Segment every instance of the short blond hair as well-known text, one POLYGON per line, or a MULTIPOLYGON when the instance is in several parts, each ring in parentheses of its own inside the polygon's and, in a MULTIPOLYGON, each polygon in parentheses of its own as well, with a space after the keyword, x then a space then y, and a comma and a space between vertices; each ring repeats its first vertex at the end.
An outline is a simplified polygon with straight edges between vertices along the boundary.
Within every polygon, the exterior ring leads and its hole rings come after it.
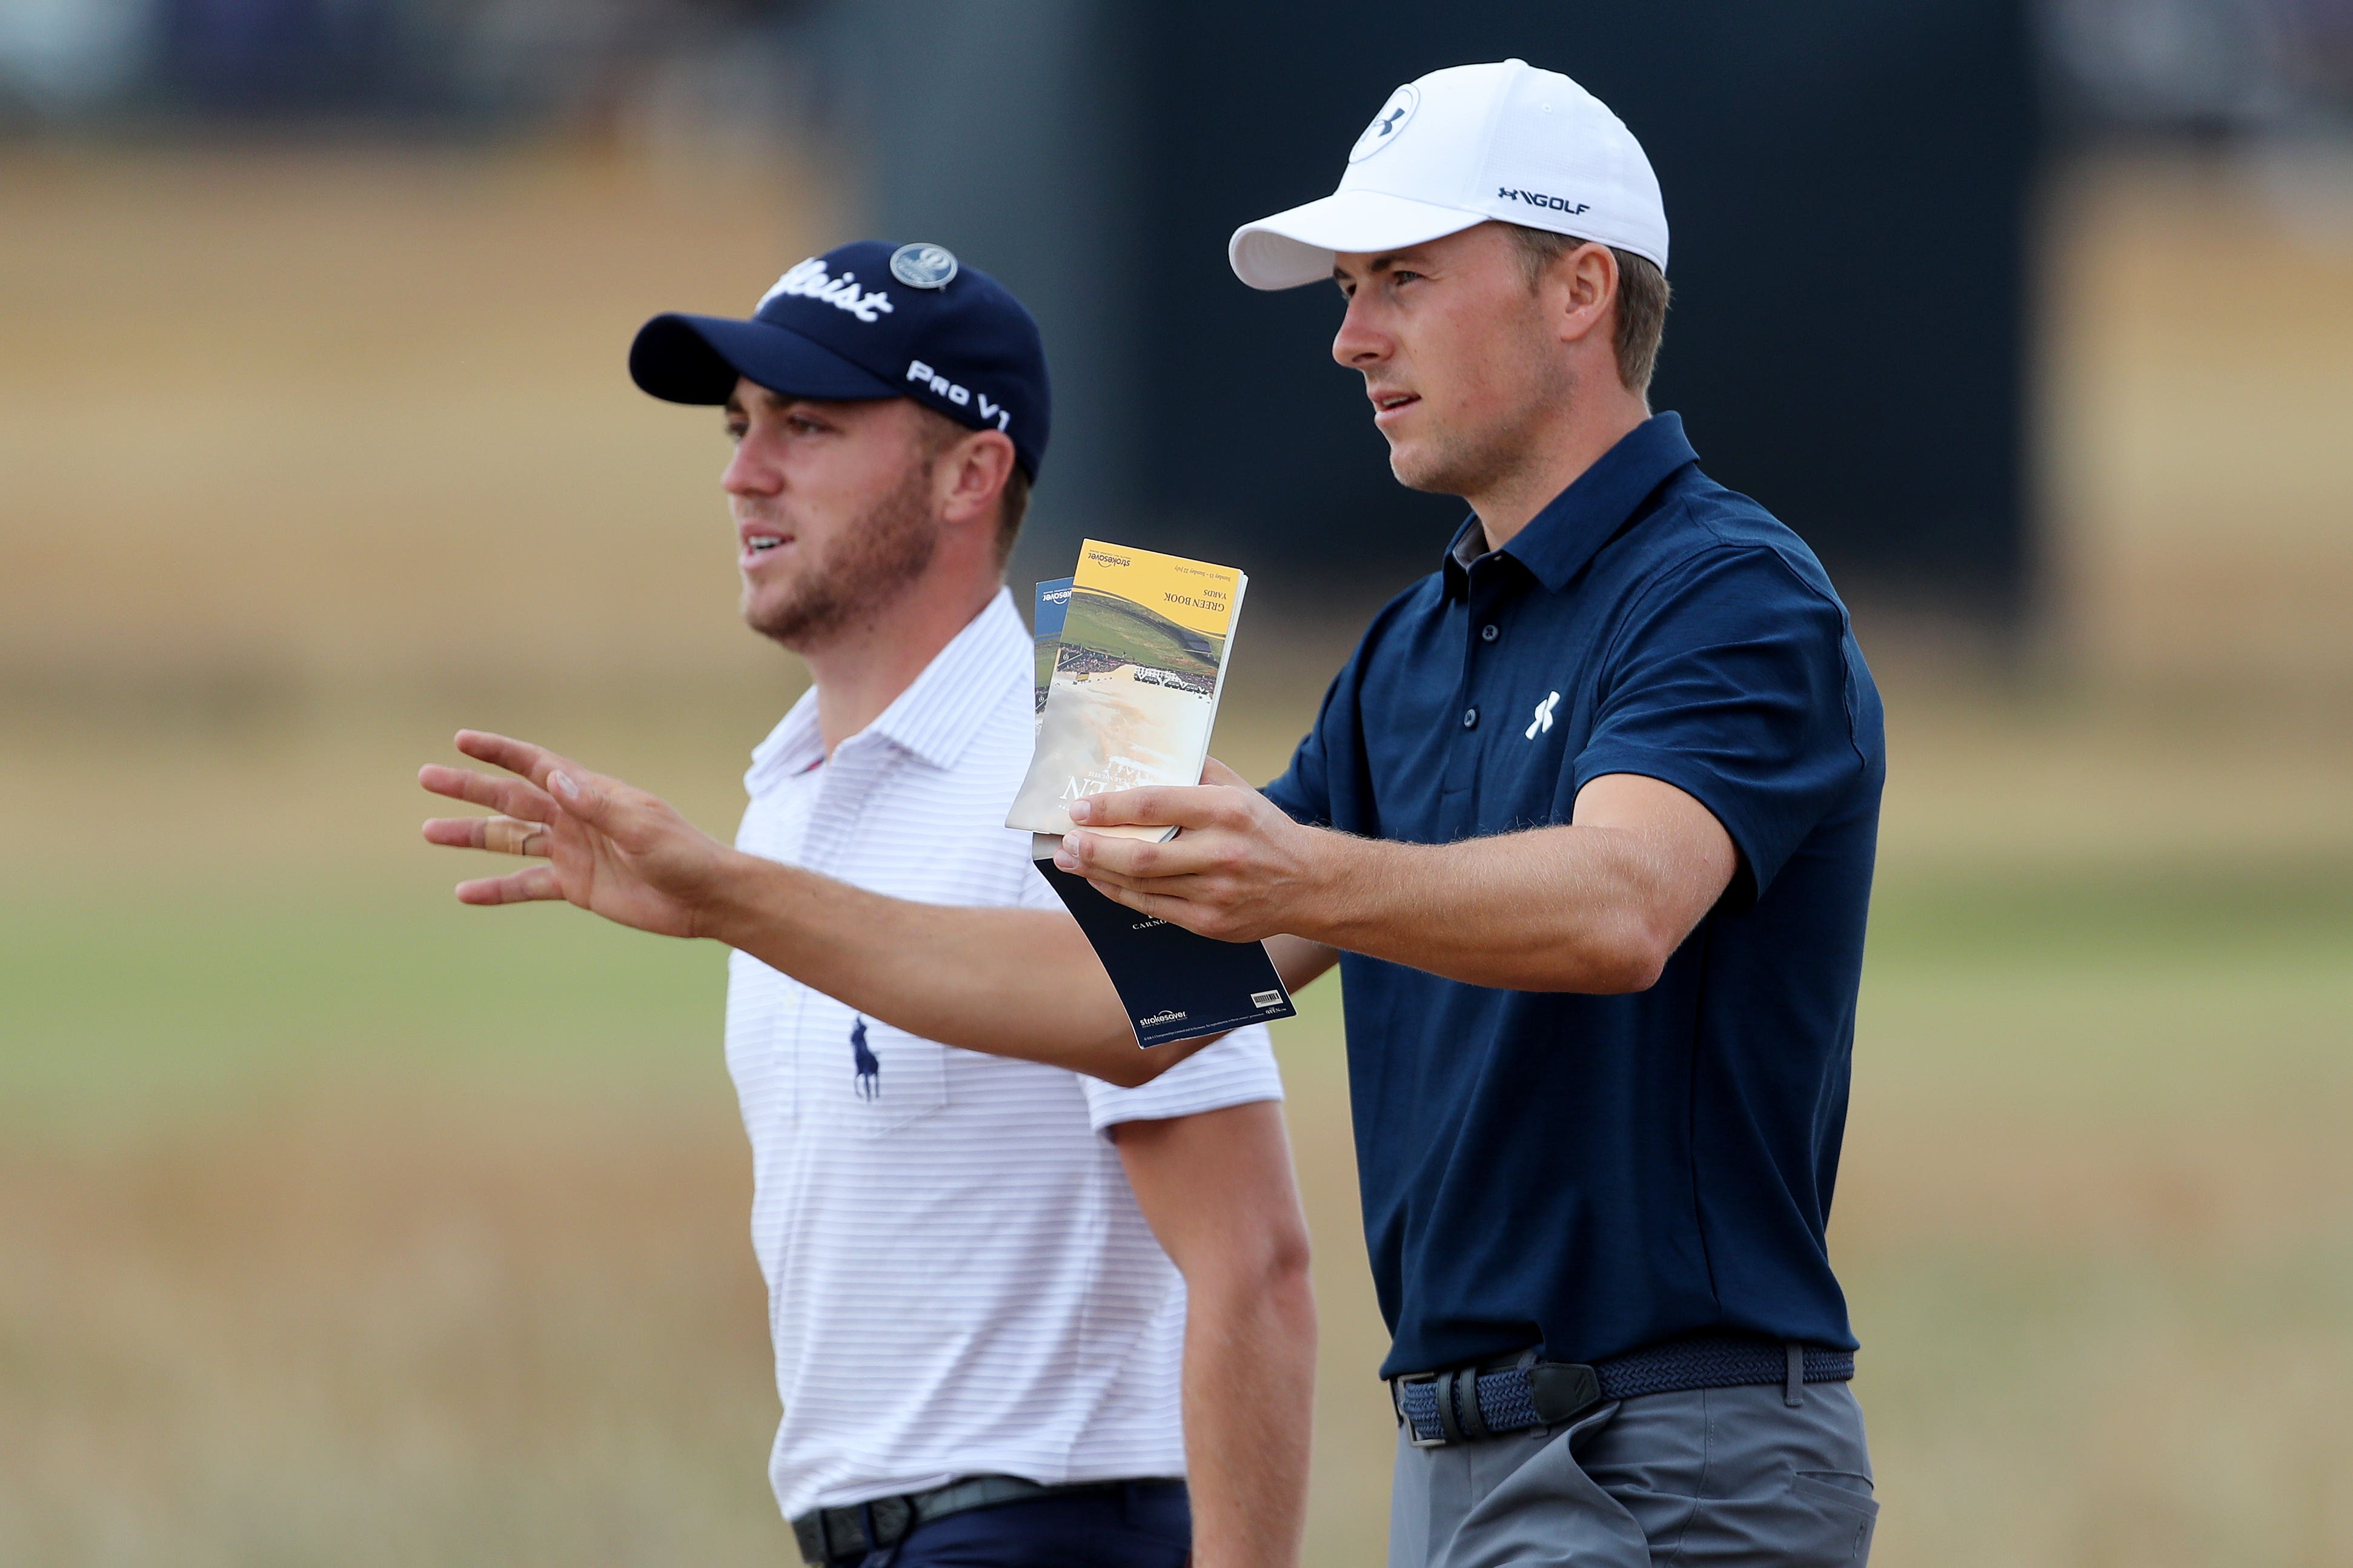
MULTIPOLYGON (((1613 345, 1622 384, 1636 395, 1646 395, 1656 365, 1672 290, 1660 268, 1646 258, 1612 246, 1620 274, 1613 345)), ((1533 289, 1553 261, 1591 241, 1563 234, 1516 225, 1507 225, 1533 289)))

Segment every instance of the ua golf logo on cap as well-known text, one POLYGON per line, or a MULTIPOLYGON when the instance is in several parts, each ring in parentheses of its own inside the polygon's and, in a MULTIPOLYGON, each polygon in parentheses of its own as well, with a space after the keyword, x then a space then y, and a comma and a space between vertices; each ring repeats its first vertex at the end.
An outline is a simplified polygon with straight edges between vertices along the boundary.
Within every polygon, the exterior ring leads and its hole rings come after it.
POLYGON ((1356 141, 1348 156, 1348 162, 1354 163, 1375 154, 1392 143, 1410 121, 1419 105, 1420 94, 1415 85, 1408 84, 1398 88, 1356 141))
POLYGON ((944 247, 935 244, 914 243, 902 246, 892 254, 889 265, 892 275, 900 281, 913 288, 930 289, 944 289, 957 274, 959 268, 957 258, 944 247))

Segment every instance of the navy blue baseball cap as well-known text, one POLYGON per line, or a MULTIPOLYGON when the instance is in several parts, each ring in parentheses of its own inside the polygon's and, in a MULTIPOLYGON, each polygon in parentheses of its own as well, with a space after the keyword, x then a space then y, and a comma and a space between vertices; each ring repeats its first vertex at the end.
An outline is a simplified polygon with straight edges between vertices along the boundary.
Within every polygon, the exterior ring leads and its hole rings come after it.
POLYGON ((722 405, 732 395, 739 375, 783 395, 835 401, 908 397, 972 429, 999 429, 1011 438, 1019 464, 1035 482, 1050 427, 1050 392, 1041 337, 1033 317, 1005 288, 939 246, 869 240, 850 243, 797 263, 763 297, 750 320, 673 313, 657 316, 639 329, 629 353, 629 371, 638 386, 656 397, 684 404, 722 405))

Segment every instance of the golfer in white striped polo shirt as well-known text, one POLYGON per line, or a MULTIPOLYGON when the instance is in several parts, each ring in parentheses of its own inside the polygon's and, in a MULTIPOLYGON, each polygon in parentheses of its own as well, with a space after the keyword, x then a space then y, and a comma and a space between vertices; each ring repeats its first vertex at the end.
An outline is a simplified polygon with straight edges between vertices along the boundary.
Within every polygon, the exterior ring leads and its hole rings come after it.
MULTIPOLYGON (((913 1568, 1227 1565, 1294 1563, 1302 1528, 1314 1331, 1303 1227, 1284 1142, 1277 1073, 1262 1026, 1225 1036, 1155 1077, 1139 1058, 1130 1088, 1080 1074, 1048 1047, 1021 1051, 1019 1018, 885 1021, 737 952, 732 955, 725 1049, 754 1155, 754 1244, 768 1286, 782 1414, 770 1477, 807 1562, 913 1568), (958 1032, 1010 1055, 979 1055, 925 1036, 958 1032)), ((670 316, 647 324, 630 356, 638 384, 674 402, 724 404, 737 449, 723 480, 737 521, 746 622, 807 659, 816 682, 754 754, 738 850, 919 906, 1028 907, 1069 921, 1004 817, 1032 751, 1033 649, 1001 576, 1047 437, 1048 384, 1035 323, 1008 292, 935 247, 863 243, 800 264, 746 321, 670 316)), ((565 837, 547 796, 522 781, 428 767, 427 787, 505 814, 427 825, 435 843, 552 856, 550 866, 461 888, 469 902, 565 897, 626 922, 681 936, 707 933, 629 893, 626 847, 565 837)), ((537 749, 469 732, 461 749, 512 767, 537 749)))

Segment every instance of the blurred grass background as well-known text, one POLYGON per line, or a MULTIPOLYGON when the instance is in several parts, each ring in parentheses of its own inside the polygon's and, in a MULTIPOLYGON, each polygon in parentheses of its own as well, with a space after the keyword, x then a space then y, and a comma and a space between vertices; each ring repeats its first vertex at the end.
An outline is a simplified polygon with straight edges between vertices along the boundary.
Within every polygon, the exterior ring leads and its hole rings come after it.
MULTIPOLYGON (((0 1563, 754 1563, 790 1560, 762 1473, 775 1409, 761 1290, 745 1237, 749 1170, 720 1055, 721 953, 617 932, 566 910, 460 910, 447 895, 459 859, 417 844, 415 773, 464 723, 529 733, 669 795, 711 828, 733 826, 744 758, 803 678, 735 624, 715 419, 643 400, 621 371, 628 331, 658 308, 741 310, 779 265, 832 234, 828 191, 787 165, 538 153, 32 152, 1 161, 0 286, 15 302, 0 346, 0 1563)), ((1884 1508, 1880 1564, 2325 1564, 2353 1561, 2353 712, 2340 689, 2229 678, 2223 632, 2161 636, 2186 572, 2137 534, 2132 601, 2073 624, 2127 624, 2183 678, 2165 685, 1999 659, 1935 625, 1865 603, 1857 620, 1888 693, 1894 764, 1833 1253, 1852 1297, 1884 1508)), ((1379 1562, 1392 1425, 1372 1371, 1384 1349, 1356 1226, 1336 998, 1325 985, 1279 1031, 1325 1320, 1311 1561, 1379 1562)), ((2168 401, 2165 313, 2108 286, 2170 223, 2139 170, 2066 237, 2055 287, 2102 300, 2052 373, 2053 427, 2088 434, 2058 481, 2113 531, 2121 480, 2202 440, 2210 483, 2273 472, 2276 453, 2213 444, 2197 375, 2168 401)), ((1227 705, 1219 750, 1254 778, 1276 772, 1365 607, 1266 583, 1227 705)), ((2069 558, 2098 581, 2096 530, 2069 558)), ((2340 288, 2341 252, 2303 284, 2340 288)))

